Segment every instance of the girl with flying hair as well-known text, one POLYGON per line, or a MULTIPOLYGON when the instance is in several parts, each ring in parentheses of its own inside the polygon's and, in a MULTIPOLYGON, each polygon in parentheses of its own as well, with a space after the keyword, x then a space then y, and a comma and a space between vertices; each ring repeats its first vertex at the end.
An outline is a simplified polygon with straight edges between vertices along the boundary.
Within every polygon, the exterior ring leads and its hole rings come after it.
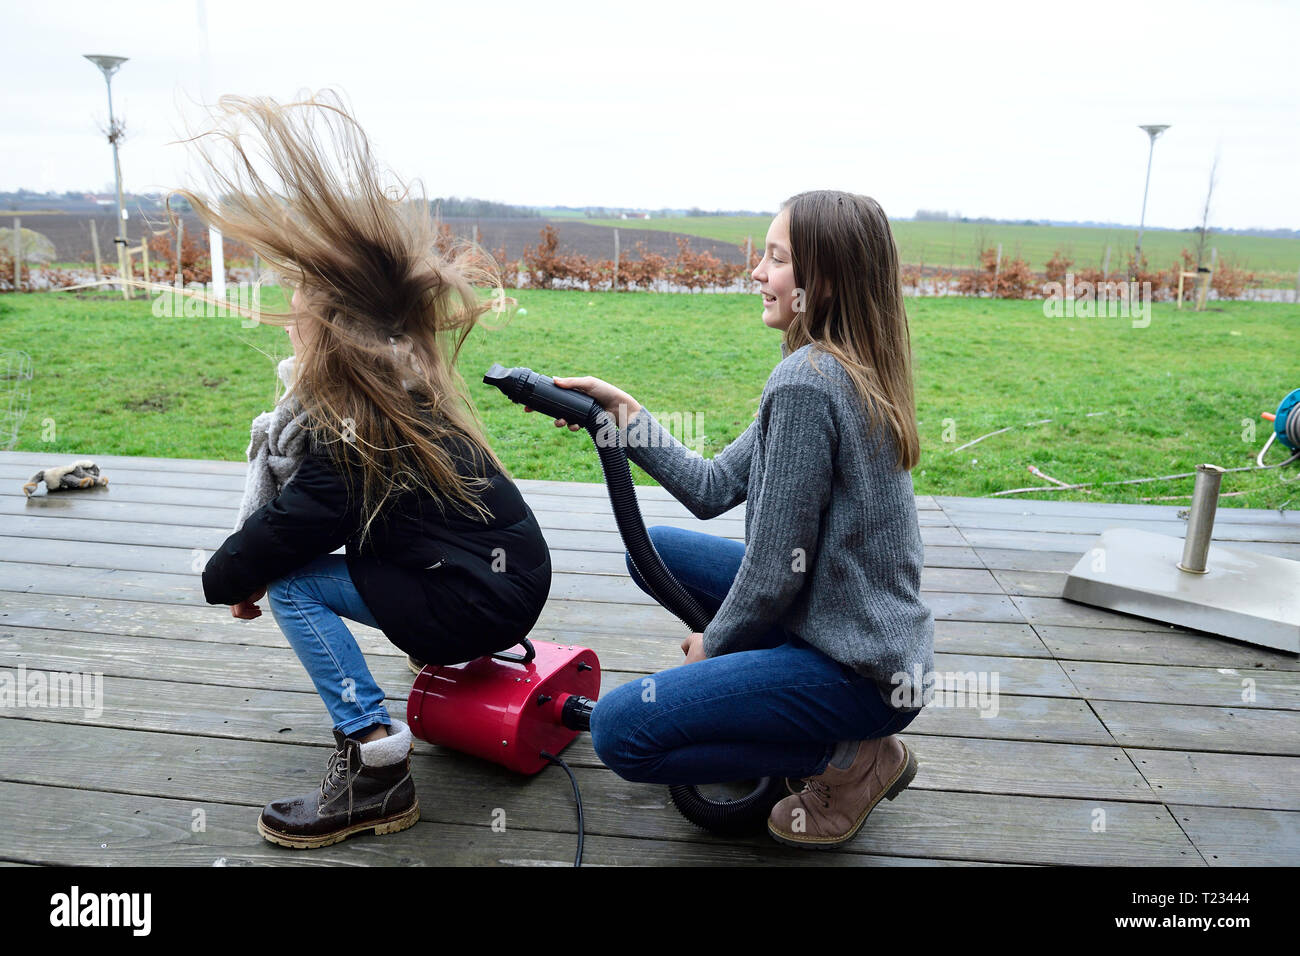
POLYGON ((420 814, 410 771, 411 732, 392 717, 344 618, 375 627, 408 656, 434 665, 459 663, 506 649, 528 634, 547 600, 551 577, 549 551, 535 517, 486 441, 456 364, 459 348, 491 303, 479 297, 476 286, 496 286, 490 260, 469 244, 440 253, 427 202, 399 186, 388 187, 363 132, 334 94, 325 94, 299 102, 227 97, 220 101, 215 129, 195 139, 211 183, 210 198, 180 189, 201 220, 257 252, 293 291, 290 312, 259 317, 289 331, 295 360, 280 372, 290 386, 271 428, 255 435, 249 452, 270 440, 277 454, 291 456, 291 475, 219 548, 203 570, 203 587, 208 603, 229 605, 236 618, 257 618, 264 595, 280 628, 309 674, 331 717, 336 745, 319 790, 267 804, 257 826, 267 840, 295 848, 325 846, 362 832, 393 833, 415 824, 420 814))
MULTIPOLYGON (((881 798, 895 799, 917 773, 916 757, 897 735, 920 713, 933 666, 933 614, 920 598, 923 547, 910 471, 919 461, 910 342, 896 248, 886 216, 874 199, 847 193, 817 190, 789 198, 770 226, 763 258, 752 274, 763 296, 762 322, 782 334, 782 359, 767 380, 753 424, 723 451, 708 461, 680 443, 627 393, 594 377, 559 378, 555 384, 586 392, 617 419, 626 453, 700 519, 712 518, 746 501, 745 543, 667 526, 648 529, 657 549, 674 576, 714 615, 706 629, 683 640, 684 665, 620 686, 599 700, 590 719, 593 745, 604 763, 628 780, 696 786, 768 776, 803 780, 803 786, 772 808, 767 830, 777 841, 798 847, 829 848, 851 841, 881 798)), ((629 574, 649 593, 628 556, 629 574)))

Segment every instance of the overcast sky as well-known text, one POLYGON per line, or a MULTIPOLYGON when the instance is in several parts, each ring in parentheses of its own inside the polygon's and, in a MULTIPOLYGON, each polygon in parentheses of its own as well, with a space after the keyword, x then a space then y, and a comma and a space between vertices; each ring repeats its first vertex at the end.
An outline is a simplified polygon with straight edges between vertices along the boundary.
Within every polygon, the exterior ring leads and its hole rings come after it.
POLYGON ((874 195, 894 217, 924 208, 998 217, 1138 221, 1149 145, 1138 124, 1172 124, 1155 148, 1147 223, 1182 228, 1198 222, 1212 160, 1221 154, 1212 225, 1300 228, 1300 68, 1296 67, 1300 4, 1279 2, 887 3, 575 2, 430 3, 239 0, 207 2, 208 54, 204 54, 196 0, 74 0, 0 6, 4 107, 0 127, 0 189, 103 189, 112 176, 104 81, 82 53, 130 57, 114 80, 114 106, 127 122, 122 169, 127 189, 170 188, 191 181, 184 148, 170 144, 200 101, 228 92, 286 97, 327 86, 343 91, 384 162, 434 195, 470 196, 521 204, 775 209, 785 197, 807 188, 836 188, 874 195))

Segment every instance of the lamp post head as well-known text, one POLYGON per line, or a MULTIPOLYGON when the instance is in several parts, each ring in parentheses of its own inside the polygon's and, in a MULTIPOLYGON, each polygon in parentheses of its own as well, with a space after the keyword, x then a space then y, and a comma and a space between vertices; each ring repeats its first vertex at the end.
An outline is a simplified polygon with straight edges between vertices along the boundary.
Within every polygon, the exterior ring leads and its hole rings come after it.
POLYGON ((128 58, 105 55, 88 55, 83 56, 99 67, 104 74, 106 81, 111 80, 112 76, 128 58))
POLYGON ((1147 132, 1153 143, 1156 138, 1171 126, 1167 124, 1165 125, 1141 125, 1140 128, 1147 132))

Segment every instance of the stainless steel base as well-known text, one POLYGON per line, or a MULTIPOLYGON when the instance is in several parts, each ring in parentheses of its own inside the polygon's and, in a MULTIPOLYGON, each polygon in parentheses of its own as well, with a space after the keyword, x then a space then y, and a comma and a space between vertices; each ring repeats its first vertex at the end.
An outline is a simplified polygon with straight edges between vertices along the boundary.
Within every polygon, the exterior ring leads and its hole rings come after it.
POLYGON ((1204 574, 1179 570, 1185 540, 1133 529, 1113 528, 1103 532, 1068 574, 1063 597, 1076 602, 1227 637, 1300 655, 1300 562, 1211 543, 1204 574))

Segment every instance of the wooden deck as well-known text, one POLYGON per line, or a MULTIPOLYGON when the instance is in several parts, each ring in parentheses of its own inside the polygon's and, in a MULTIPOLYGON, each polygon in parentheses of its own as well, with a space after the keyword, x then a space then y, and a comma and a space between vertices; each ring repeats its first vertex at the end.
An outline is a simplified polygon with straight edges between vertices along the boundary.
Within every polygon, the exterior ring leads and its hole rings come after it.
MULTIPOLYGON (((602 767, 584 736, 564 752, 583 788, 587 864, 891 865, 952 864, 1240 865, 1300 863, 1300 661, 1293 657, 1061 600, 1065 574, 1099 531, 1117 525, 1182 535, 1179 508, 919 496, 917 500, 926 551, 923 592, 936 617, 936 670, 999 674, 999 713, 990 719, 971 707, 928 707, 904 735, 921 762, 915 783, 898 801, 882 803, 855 842, 835 854, 788 850, 763 837, 728 841, 698 832, 676 814, 662 787, 627 783, 602 767), (1255 699, 1241 700, 1246 677, 1255 681, 1255 699)), ((569 864, 574 854, 576 826, 570 782, 556 767, 530 778, 417 741, 414 767, 423 821, 397 836, 357 838, 316 852, 291 851, 266 843, 255 830, 264 803, 317 786, 332 742, 326 711, 269 613, 250 623, 204 603, 198 571, 234 521, 245 467, 239 463, 94 456, 112 483, 106 488, 24 499, 20 485, 41 467, 82 456, 0 452, 0 670, 103 674, 103 714, 68 706, 0 707, 0 861, 19 864, 569 864)), ((535 635, 589 645, 601 658, 606 689, 679 662, 682 625, 631 584, 603 485, 521 481, 553 549, 554 589, 535 635)), ((1300 513, 1225 508, 1217 516, 1215 540, 1300 560, 1300 513)), ((353 625, 395 716, 403 716, 411 678, 402 655, 375 630, 353 625)), ((697 520, 659 488, 640 489, 645 519, 743 539, 743 508, 705 523, 697 520)))

